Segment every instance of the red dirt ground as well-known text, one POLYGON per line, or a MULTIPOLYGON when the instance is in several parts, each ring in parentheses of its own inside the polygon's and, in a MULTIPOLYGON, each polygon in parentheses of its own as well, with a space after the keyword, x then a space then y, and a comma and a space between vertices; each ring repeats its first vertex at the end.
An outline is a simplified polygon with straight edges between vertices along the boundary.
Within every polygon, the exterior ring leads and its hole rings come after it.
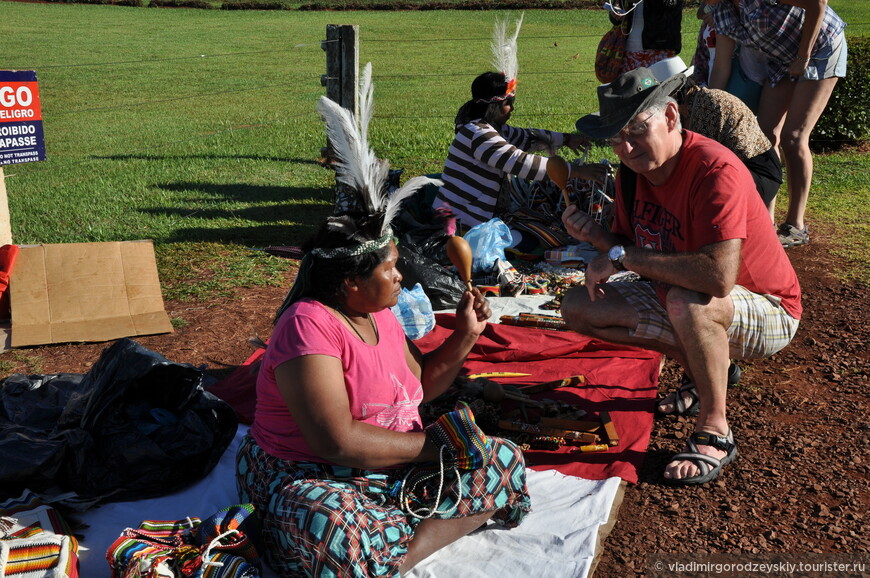
MULTIPOLYGON (((812 244, 788 251, 803 286, 805 315, 793 344, 772 358, 740 365, 744 371, 742 382, 729 391, 729 412, 740 455, 718 481, 703 487, 677 488, 662 483, 661 471, 670 454, 680 450, 692 429, 692 422, 678 418, 657 419, 639 484, 627 487, 615 526, 606 540, 595 575, 601 578, 650 575, 650 554, 725 553, 770 555, 774 553, 857 553, 870 551, 870 528, 868 522, 870 457, 867 415, 869 322, 865 287, 838 281, 832 274, 837 265, 824 233, 814 232, 812 244)), ((270 318, 286 292, 284 288, 239 289, 236 299, 210 303, 165 303, 170 317, 182 317, 187 324, 168 335, 137 337, 137 342, 173 361, 207 365, 210 373, 220 376, 242 362, 255 350, 247 341, 253 337, 267 338, 271 330, 270 318)), ((8 351, 0 358, 16 366, 10 371, 27 373, 86 372, 105 347, 106 343, 48 346, 8 351)), ((679 371, 672 363, 664 368, 659 391, 667 392, 678 381, 679 371)))

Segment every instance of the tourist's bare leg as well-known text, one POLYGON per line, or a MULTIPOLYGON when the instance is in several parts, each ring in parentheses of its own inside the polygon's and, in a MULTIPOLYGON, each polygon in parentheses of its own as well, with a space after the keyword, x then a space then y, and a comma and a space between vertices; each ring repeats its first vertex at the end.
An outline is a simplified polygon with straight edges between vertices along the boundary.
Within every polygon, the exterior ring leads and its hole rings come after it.
MULTIPOLYGON (((668 294, 667 307, 669 318, 679 341, 679 348, 684 357, 685 367, 693 379, 700 401, 700 410, 695 423, 695 431, 725 436, 729 430, 726 413, 727 377, 730 361, 727 331, 733 318, 733 304, 730 297, 714 298, 704 294, 674 287, 668 294)), ((671 461, 663 473, 666 478, 678 479, 697 476, 701 471, 693 461, 671 461)), ((725 452, 708 445, 699 445, 697 451, 720 459, 725 456, 725 452)))
POLYGON ((838 79, 834 77, 817 81, 781 82, 775 87, 766 86, 761 101, 758 118, 761 128, 776 147, 781 148, 781 154, 787 178, 788 206, 785 221, 799 229, 805 228, 805 213, 813 175, 813 160, 809 145, 810 134, 824 110, 838 79))
MULTIPOLYGON (((638 346, 660 352, 677 361, 695 382, 699 397, 701 410, 696 420, 695 430, 724 435, 729 431, 726 413, 727 375, 730 363, 727 330, 733 316, 733 305, 730 298, 717 299, 692 291, 674 288, 669 293, 666 309, 678 340, 677 346, 629 335, 637 326, 639 320, 636 310, 614 289, 605 284, 602 288, 606 296, 591 303, 585 287, 573 288, 563 297, 562 314, 568 327, 583 334, 616 343, 638 346)), ((699 472, 698 467, 690 462, 680 461, 669 464, 665 471, 665 477, 676 478, 693 477, 699 472)), ((723 457, 725 453, 711 446, 699 446, 699 450, 717 458, 723 457)))

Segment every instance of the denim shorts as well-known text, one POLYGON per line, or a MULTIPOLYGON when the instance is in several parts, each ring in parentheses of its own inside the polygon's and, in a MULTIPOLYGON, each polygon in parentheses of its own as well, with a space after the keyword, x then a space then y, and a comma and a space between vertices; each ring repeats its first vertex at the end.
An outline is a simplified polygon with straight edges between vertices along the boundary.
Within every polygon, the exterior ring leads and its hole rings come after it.
POLYGON ((812 55, 809 62, 806 70, 803 76, 800 80, 819 80, 834 77, 842 78, 846 76, 847 68, 847 42, 843 31, 838 36, 833 39, 830 46, 812 55))

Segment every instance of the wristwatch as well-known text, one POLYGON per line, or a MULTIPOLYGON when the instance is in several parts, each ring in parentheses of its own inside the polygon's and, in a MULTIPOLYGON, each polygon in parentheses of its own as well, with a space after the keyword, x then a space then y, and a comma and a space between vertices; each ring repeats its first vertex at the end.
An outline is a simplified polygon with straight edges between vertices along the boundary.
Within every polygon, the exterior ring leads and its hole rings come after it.
POLYGON ((626 269, 623 263, 626 253, 623 245, 615 245, 610 248, 608 253, 608 257, 615 268, 620 271, 625 271, 626 269))

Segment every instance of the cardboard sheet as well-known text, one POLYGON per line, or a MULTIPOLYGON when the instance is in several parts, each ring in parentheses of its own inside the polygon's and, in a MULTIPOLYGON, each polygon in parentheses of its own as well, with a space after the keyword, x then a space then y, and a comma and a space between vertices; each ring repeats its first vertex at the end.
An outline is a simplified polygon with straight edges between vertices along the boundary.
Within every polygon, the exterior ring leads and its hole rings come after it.
POLYGON ((11 346, 16 347, 54 343, 104 341, 125 337, 172 332, 172 327, 164 308, 152 242, 148 241, 65 244, 47 244, 21 247, 10 281, 12 324, 11 346))

